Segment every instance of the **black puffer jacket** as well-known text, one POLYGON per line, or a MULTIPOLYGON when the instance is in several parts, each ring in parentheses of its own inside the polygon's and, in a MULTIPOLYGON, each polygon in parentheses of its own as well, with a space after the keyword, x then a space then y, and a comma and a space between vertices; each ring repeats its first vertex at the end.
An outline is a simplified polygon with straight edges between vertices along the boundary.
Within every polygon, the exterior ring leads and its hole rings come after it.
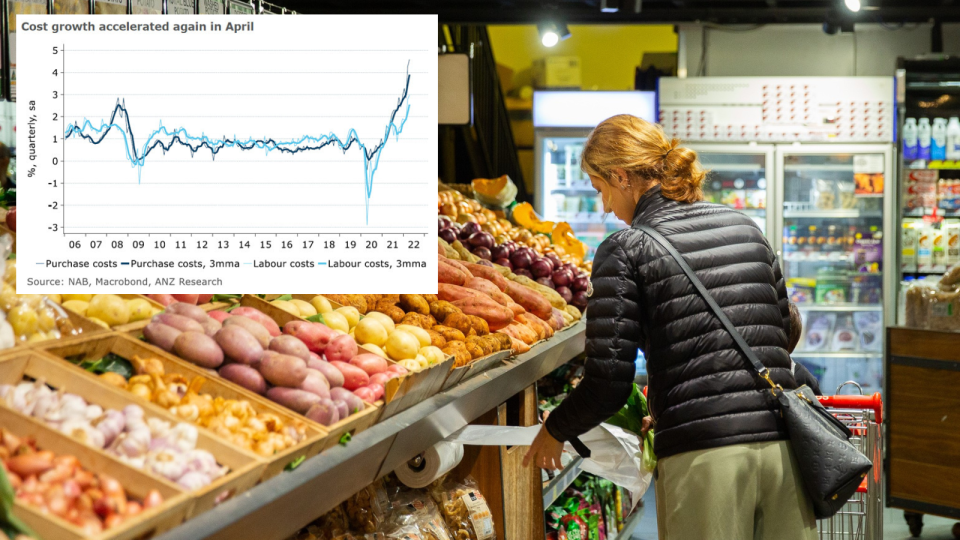
MULTIPOLYGON (((587 308, 586 375, 573 393, 549 416, 545 427, 558 440, 569 440, 595 427, 622 407, 631 393, 638 347, 645 353, 649 378, 648 399, 656 423, 655 452, 661 458, 688 451, 745 443, 786 439, 786 432, 767 382, 761 381, 673 258, 652 239, 633 227, 617 232, 604 241, 595 256, 592 279, 593 289, 587 308)), ((645 194, 637 205, 632 225, 650 225, 673 243, 769 370, 774 381, 786 388, 795 388, 788 351, 789 310, 782 274, 769 245, 752 219, 726 207, 708 203, 682 204, 662 196, 658 185, 645 194)))

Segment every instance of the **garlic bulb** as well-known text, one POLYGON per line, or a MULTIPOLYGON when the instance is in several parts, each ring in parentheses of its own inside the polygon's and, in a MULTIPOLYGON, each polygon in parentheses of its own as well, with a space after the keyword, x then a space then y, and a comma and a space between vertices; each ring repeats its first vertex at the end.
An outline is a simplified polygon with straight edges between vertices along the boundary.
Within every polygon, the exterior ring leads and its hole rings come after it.
POLYGON ((104 434, 106 445, 111 445, 116 438, 124 431, 125 421, 123 414, 115 410, 108 410, 103 415, 92 422, 95 427, 104 434))
POLYGON ((59 431, 84 444, 97 448, 103 448, 105 444, 105 437, 101 432, 94 428, 84 419, 73 418, 64 421, 60 426, 59 431))
POLYGON ((204 474, 199 472, 188 472, 177 480, 177 483, 184 488, 191 491, 202 488, 211 483, 211 478, 204 474))
POLYGON ((150 452, 147 456, 145 464, 147 468, 155 473, 168 479, 174 481, 178 480, 186 472, 186 463, 183 454, 173 449, 163 449, 150 452))

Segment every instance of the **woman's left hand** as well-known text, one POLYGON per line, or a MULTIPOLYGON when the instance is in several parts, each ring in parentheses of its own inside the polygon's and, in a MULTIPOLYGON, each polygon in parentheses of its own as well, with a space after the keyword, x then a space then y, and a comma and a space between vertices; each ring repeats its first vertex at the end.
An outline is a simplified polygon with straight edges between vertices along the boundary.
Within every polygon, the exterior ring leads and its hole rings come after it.
POLYGON ((531 462, 544 469, 560 470, 562 467, 560 459, 564 444, 552 437, 545 427, 541 427, 540 431, 531 445, 523 461, 523 467, 529 467, 531 462))

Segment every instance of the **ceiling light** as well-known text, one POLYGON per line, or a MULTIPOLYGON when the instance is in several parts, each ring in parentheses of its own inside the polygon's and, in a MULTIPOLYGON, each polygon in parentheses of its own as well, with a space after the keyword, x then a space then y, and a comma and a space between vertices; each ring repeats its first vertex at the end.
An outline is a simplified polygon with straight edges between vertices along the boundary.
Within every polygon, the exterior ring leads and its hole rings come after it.
POLYGON ((861 4, 860 0, 844 0, 844 4, 850 11, 854 12, 858 12, 861 8, 861 4))
POLYGON ((600 5, 600 11, 604 13, 615 13, 619 11, 619 0, 601 0, 600 5))
POLYGON ((538 26, 542 44, 546 47, 552 47, 561 41, 570 37, 570 32, 566 24, 549 22, 550 23, 543 23, 538 26))

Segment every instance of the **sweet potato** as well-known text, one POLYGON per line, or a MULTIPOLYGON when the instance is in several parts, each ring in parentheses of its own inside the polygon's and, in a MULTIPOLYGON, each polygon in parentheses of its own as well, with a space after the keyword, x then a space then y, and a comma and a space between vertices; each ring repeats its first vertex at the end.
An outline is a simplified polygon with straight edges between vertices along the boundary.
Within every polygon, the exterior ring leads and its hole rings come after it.
POLYGON ((311 407, 322 400, 320 396, 300 389, 281 387, 275 387, 270 389, 266 392, 266 396, 273 401, 283 406, 302 414, 307 413, 311 407))
POLYGON ((529 351, 530 349, 529 345, 518 339, 507 336, 511 344, 511 353, 515 355, 522 354, 529 351))
POLYGON ((504 327, 508 325, 513 321, 514 315, 512 311, 508 308, 499 304, 488 296, 476 296, 452 302, 454 305, 462 310, 464 314, 477 316, 485 320, 488 325, 488 329, 496 330, 504 327))
POLYGON ((457 285, 463 285, 467 279, 466 275, 461 271, 452 265, 441 260, 438 266, 438 282, 457 285))
POLYGON ((277 386, 282 386, 292 388, 298 388, 306 377, 307 373, 306 363, 300 358, 268 350, 263 353, 258 369, 267 381, 277 386))
POLYGON ((423 297, 423 296, 416 294, 401 294, 400 297, 399 307, 408 313, 413 312, 425 315, 430 314, 429 305, 423 297))
POLYGON ((452 248, 448 243, 441 238, 438 238, 439 255, 443 256, 449 259, 459 259, 460 257, 457 251, 452 248))
POLYGON ((467 262, 463 265, 476 277, 480 277, 488 280, 494 284, 501 292, 505 292, 507 286, 508 280, 495 269, 487 266, 467 262))
POLYGON ((261 395, 265 394, 267 389, 267 385, 265 380, 261 374, 255 369, 247 365, 231 363, 221 366, 218 372, 222 378, 235 383, 244 388, 261 395))
POLYGON ((344 378, 343 388, 351 391, 369 384, 369 377, 366 372, 356 366, 343 362, 335 361, 329 363, 343 374, 344 378))
POLYGON ((452 302, 466 298, 477 296, 483 294, 478 291, 460 286, 440 283, 438 286, 438 295, 441 300, 452 302))
POLYGON ((480 260, 479 256, 473 255, 459 240, 452 242, 451 246, 457 253, 464 262, 476 262, 480 260))
POLYGON ((474 276, 464 264, 461 260, 446 259, 446 260, 440 259, 444 262, 462 271, 465 275, 467 279, 474 277, 474 276))
POLYGON ((554 289, 545 286, 527 277, 526 276, 514 276, 513 281, 527 287, 543 296, 551 305, 553 307, 560 309, 565 309, 567 304, 561 296, 554 289))
POLYGON ((258 340, 252 334, 242 327, 237 325, 232 325, 223 328, 215 334, 214 339, 223 351, 226 357, 233 361, 250 366, 255 366, 259 361, 263 353, 264 349, 258 340))
POLYGON ((553 330, 547 323, 535 316, 528 313, 517 317, 517 320, 525 324, 537 333, 539 339, 547 339, 553 336, 553 330))
POLYGON ((484 278, 475 277, 468 280, 464 287, 484 293, 501 305, 509 308, 513 311, 510 305, 515 305, 523 309, 522 307, 517 304, 507 295, 500 290, 490 281, 484 278))
POLYGON ((173 350, 179 356, 201 367, 206 368, 215 369, 223 363, 224 357, 223 351, 214 339, 201 332, 186 331, 180 334, 174 342, 173 350))
POLYGON ((565 318, 564 316, 565 312, 560 310, 556 308, 553 308, 552 315, 550 319, 546 321, 551 327, 554 331, 558 331, 566 326, 565 318))
POLYGON ((580 320, 582 316, 580 310, 574 306, 569 305, 563 310, 567 313, 572 316, 574 320, 580 320))
POLYGON ((541 318, 546 319, 552 315, 552 306, 545 298, 536 291, 515 282, 508 282, 506 292, 515 302, 519 304, 531 313, 541 318))
POLYGON ((529 328, 519 323, 514 323, 497 331, 498 332, 506 334, 511 337, 520 340, 529 345, 537 341, 537 334, 529 328))

